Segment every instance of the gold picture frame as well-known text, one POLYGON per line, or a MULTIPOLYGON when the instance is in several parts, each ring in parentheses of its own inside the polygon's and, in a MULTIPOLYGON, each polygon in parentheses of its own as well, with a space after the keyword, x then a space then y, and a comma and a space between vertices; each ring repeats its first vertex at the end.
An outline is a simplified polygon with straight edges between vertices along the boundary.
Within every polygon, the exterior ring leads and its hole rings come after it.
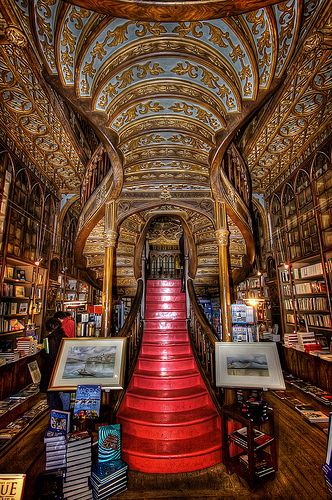
POLYGON ((103 389, 115 389, 119 390, 124 388, 124 379, 126 355, 126 343, 127 339, 123 337, 112 337, 108 338, 63 338, 60 347, 51 377, 48 390, 75 391, 78 385, 88 384, 101 385, 103 389))

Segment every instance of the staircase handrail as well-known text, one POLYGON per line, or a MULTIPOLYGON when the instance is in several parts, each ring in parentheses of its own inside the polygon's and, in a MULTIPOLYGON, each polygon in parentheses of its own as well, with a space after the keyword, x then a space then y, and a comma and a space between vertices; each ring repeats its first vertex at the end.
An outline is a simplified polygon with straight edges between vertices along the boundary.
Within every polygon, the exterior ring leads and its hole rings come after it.
POLYGON ((125 383, 124 390, 120 391, 117 400, 113 409, 114 415, 119 407, 122 400, 131 377, 135 366, 142 338, 142 332, 143 328, 141 312, 141 304, 143 296, 143 292, 144 288, 142 279, 139 279, 137 283, 137 291, 128 315, 123 326, 118 332, 117 336, 127 338, 126 357, 125 383))
POLYGON ((189 331, 191 335, 195 357, 207 387, 214 402, 219 411, 221 412, 221 401, 222 397, 220 388, 217 388, 215 384, 215 345, 219 340, 216 333, 205 316, 198 302, 192 279, 188 277, 187 282, 187 286, 190 302, 190 318, 188 319, 189 325, 189 331))

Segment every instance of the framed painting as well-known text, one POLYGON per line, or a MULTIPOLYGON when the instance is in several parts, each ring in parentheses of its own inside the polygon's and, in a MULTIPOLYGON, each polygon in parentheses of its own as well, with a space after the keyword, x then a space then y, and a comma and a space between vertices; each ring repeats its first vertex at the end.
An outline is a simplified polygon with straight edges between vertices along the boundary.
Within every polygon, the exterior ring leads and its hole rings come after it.
POLYGON ((272 389, 276 389, 285 390, 285 385, 276 344, 272 342, 270 343, 260 343, 216 342, 215 347, 216 384, 218 387, 272 389))
POLYGON ((99 385, 104 389, 123 389, 124 385, 126 338, 119 337, 109 338, 63 338, 60 346, 55 365, 53 369, 48 390, 75 391, 78 385, 88 384, 99 385))

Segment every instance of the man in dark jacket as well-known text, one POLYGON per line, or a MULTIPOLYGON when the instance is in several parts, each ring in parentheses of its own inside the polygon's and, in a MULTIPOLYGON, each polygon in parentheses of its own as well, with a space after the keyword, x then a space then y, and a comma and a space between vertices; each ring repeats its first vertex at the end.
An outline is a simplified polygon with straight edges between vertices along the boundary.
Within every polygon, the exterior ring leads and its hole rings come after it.
MULTIPOLYGON (((61 344, 62 338, 66 337, 65 333, 61 327, 61 322, 55 318, 51 318, 46 321, 46 328, 49 333, 47 337, 48 345, 48 353, 46 353, 46 359, 44 377, 42 377, 42 389, 47 390, 51 376, 53 368, 55 364, 58 352, 61 344)), ((60 397, 60 393, 56 391, 47 391, 47 398, 50 409, 54 409, 61 410, 63 409, 62 401, 60 397)))

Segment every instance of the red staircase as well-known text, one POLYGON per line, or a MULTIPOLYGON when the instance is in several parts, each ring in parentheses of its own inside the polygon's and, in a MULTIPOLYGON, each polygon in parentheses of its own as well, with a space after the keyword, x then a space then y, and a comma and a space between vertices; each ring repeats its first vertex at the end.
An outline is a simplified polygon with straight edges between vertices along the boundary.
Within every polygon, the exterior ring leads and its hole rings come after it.
POLYGON ((168 473, 187 472, 205 468, 221 462, 221 422, 219 414, 212 401, 198 369, 192 352, 186 325, 186 313, 185 294, 181 292, 181 280, 148 280, 147 284, 145 325, 141 350, 133 376, 117 415, 117 421, 122 424, 122 456, 131 469, 149 473, 168 473))

